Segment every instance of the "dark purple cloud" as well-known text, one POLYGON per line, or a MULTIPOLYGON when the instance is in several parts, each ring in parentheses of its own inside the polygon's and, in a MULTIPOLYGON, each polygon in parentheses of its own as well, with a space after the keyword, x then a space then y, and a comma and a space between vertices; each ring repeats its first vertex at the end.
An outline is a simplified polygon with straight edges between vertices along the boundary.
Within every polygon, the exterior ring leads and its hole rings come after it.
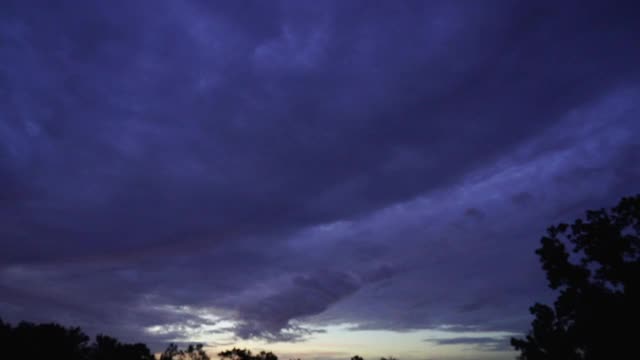
POLYGON ((349 323, 360 329, 421 329, 449 325, 522 332, 528 320, 526 309, 534 299, 547 296, 533 251, 546 225, 578 215, 586 208, 611 205, 619 196, 638 191, 640 144, 638 140, 640 49, 636 44, 640 26, 637 3, 584 1, 517 3, 508 1, 470 2, 184 2, 68 1, 59 3, 8 1, 0 15, 0 316, 65 321, 126 336, 161 341, 172 336, 143 332, 154 326, 194 327, 213 321, 205 314, 217 314, 238 337, 292 342, 313 334, 311 325, 349 323), (169 311, 182 306, 194 311, 169 311))

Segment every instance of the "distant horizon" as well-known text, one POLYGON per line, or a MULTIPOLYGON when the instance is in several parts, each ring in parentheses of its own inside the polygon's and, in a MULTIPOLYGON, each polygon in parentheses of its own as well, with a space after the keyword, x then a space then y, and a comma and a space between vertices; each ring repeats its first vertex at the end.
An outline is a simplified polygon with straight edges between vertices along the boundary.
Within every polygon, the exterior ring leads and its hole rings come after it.
MULTIPOLYGON (((320 335, 318 339, 297 343, 264 343, 253 341, 240 341, 221 344, 208 344, 204 342, 177 339, 150 349, 157 359, 170 344, 178 344, 181 349, 185 349, 190 345, 202 344, 204 349, 211 358, 217 358, 219 352, 234 349, 246 349, 255 354, 262 351, 275 353, 280 360, 293 359, 344 359, 349 360, 356 355, 365 359, 398 358, 397 354, 380 352, 380 350, 372 350, 363 344, 355 342, 345 342, 346 339, 341 339, 342 343, 322 343, 322 341, 330 341, 331 337, 320 335), (339 350, 331 351, 321 350, 324 346, 339 350), (362 351, 357 351, 359 345, 362 351)), ((398 352, 406 355, 401 359, 417 359, 421 357, 414 354, 423 350, 406 348, 411 342, 406 335, 411 333, 412 337, 436 344, 441 341, 445 345, 450 341, 452 345, 461 344, 473 344, 477 341, 482 341, 491 351, 484 350, 486 358, 508 358, 504 350, 510 347, 509 340, 511 336, 518 336, 522 334, 487 332, 485 338, 477 338, 478 332, 451 332, 444 329, 427 331, 423 330, 404 332, 400 334, 394 332, 358 330, 354 333, 361 335, 356 337, 351 331, 353 324, 345 324, 341 326, 334 326, 327 328, 327 334, 337 334, 361 341, 376 338, 393 345, 388 350, 398 345, 398 352), (446 337, 452 334, 456 334, 455 338, 446 337), (387 335, 384 339, 379 335, 387 335), (409 355, 414 352, 413 356, 409 355)), ((132 344, 141 343, 135 339, 128 339, 116 338, 117 340, 132 344)), ((101 331, 94 334, 87 334, 92 339, 99 335, 112 336, 101 331)), ((68 328, 77 328, 72 324, 66 324, 51 322, 68 328)), ((429 356, 439 356, 437 351, 429 356)), ((17 326, 18 322, 10 325, 17 326)), ((515 356, 515 351, 510 356, 515 356)))

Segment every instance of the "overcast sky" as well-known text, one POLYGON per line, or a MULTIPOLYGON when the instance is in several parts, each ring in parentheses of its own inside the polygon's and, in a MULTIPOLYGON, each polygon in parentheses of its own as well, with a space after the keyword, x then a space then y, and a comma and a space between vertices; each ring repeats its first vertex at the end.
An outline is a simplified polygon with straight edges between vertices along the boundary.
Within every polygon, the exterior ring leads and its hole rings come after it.
POLYGON ((528 306, 551 298, 534 252, 547 225, 574 219, 586 209, 613 206, 621 196, 640 192, 640 5, 635 1, 206 1, 184 0, 130 1, 3 1, 0 9, 0 316, 6 321, 55 321, 131 341, 145 341, 158 351, 169 341, 204 341, 214 351, 235 345, 275 351, 282 358, 345 359, 355 354, 413 359, 513 358, 507 339, 529 329, 528 306))

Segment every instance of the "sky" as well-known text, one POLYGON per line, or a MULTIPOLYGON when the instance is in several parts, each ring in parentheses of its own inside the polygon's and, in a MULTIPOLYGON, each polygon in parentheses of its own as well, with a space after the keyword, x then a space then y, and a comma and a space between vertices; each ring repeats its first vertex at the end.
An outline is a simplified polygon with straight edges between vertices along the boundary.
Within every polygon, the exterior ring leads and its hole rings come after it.
POLYGON ((435 359, 514 359, 507 339, 525 333, 530 325, 529 305, 553 299, 534 252, 547 226, 577 218, 587 209, 613 206, 621 196, 639 193, 640 176, 640 5, 635 1, 274 1, 123 1, 4 1, 0 10, 0 316, 6 321, 53 321, 150 345, 157 352, 169 342, 205 342, 211 353, 234 346, 273 351, 282 358, 347 359, 356 353, 370 359, 391 355, 402 360, 435 359))

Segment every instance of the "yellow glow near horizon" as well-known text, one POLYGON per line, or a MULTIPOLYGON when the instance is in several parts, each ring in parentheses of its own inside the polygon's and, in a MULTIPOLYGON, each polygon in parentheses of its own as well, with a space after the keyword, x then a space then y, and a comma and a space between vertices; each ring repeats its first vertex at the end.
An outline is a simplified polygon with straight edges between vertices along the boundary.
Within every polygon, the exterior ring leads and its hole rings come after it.
MULTIPOLYGON (((181 332, 186 336, 175 341, 186 342, 198 342, 210 344, 206 349, 213 357, 217 352, 234 347, 245 348, 255 351, 272 351, 283 360, 300 358, 305 360, 336 359, 348 359, 355 354, 371 359, 377 359, 382 356, 392 356, 403 360, 422 359, 433 357, 445 359, 455 359, 468 358, 471 353, 475 359, 512 359, 515 353, 506 351, 491 351, 474 348, 472 344, 438 345, 434 340, 466 337, 471 338, 477 337, 503 339, 516 334, 506 332, 448 331, 445 327, 440 330, 393 331, 385 330, 353 330, 354 324, 331 325, 321 328, 326 332, 314 334, 304 341, 271 343, 257 340, 247 340, 237 339, 229 332, 219 333, 215 332, 230 328, 235 324, 230 321, 221 321, 214 325, 205 325, 197 331, 181 332)), ((162 328, 156 327, 147 329, 149 333, 159 334, 179 331, 184 328, 174 326, 162 328)))

